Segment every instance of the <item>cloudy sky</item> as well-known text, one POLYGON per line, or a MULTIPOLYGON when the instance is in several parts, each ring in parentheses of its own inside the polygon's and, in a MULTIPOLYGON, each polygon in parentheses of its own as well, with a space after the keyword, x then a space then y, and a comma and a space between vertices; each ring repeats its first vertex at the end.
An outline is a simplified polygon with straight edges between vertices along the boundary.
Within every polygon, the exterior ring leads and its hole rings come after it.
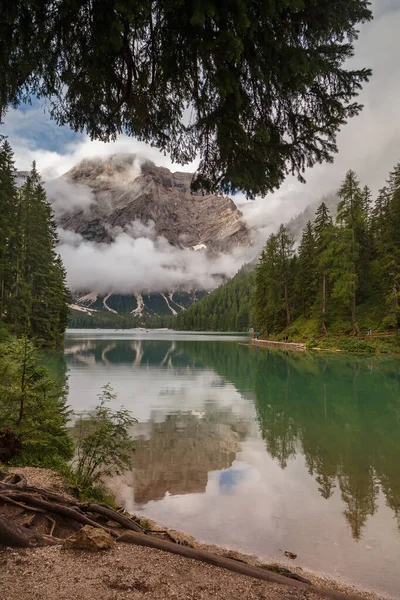
MULTIPOLYGON (((400 87, 400 0, 372 0, 372 7, 375 19, 361 27, 359 39, 356 43, 356 54, 352 62, 353 67, 369 67, 373 69, 373 76, 360 95, 360 101, 365 105, 361 115, 349 121, 340 133, 338 140, 339 151, 332 165, 319 165, 306 172, 307 184, 301 184, 294 178, 289 177, 276 193, 249 203, 242 204, 243 200, 240 196, 236 198, 250 225, 262 224, 266 236, 278 224, 286 221, 303 210, 306 205, 335 190, 348 169, 352 168, 357 172, 363 184, 367 184, 375 191, 383 185, 389 171, 400 159, 400 116, 399 109, 400 87)), ((50 120, 42 104, 35 101, 32 105, 8 112, 0 129, 0 133, 7 135, 15 153, 17 169, 27 170, 34 158, 37 162, 38 168, 47 180, 62 174, 84 157, 109 154, 118 151, 138 153, 153 160, 156 164, 177 170, 194 170, 195 164, 185 166, 173 165, 168 156, 164 156, 155 149, 133 139, 122 136, 114 143, 91 142, 86 136, 74 133, 68 127, 60 127, 50 120)))

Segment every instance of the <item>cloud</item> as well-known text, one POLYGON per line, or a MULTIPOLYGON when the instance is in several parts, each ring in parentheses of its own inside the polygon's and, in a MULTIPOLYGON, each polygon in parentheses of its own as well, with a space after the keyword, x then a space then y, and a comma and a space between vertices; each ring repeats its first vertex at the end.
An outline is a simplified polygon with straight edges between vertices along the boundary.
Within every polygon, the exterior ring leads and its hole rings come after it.
POLYGON ((69 182, 64 179, 55 179, 45 183, 44 188, 45 186, 48 201, 51 203, 56 219, 58 219, 64 215, 79 210, 87 210, 95 200, 93 192, 89 187, 81 184, 76 184, 69 182))
MULTIPOLYGON (((128 294, 135 292, 161 292, 178 289, 212 289, 222 282, 225 277, 232 277, 240 266, 254 257, 254 248, 237 248, 230 254, 223 254, 212 256, 205 252, 174 247, 163 237, 150 238, 141 236, 135 239, 126 233, 119 233, 112 244, 95 243, 87 241, 75 233, 59 230, 60 243, 58 249, 67 271, 67 282, 72 291, 91 290, 101 293, 116 292, 128 294)), ((131 232, 152 234, 153 230, 150 224, 148 231, 140 230, 140 226, 132 224, 131 232)))
POLYGON ((90 158, 104 157, 114 154, 136 154, 144 159, 150 160, 173 171, 195 172, 198 163, 194 162, 183 166, 172 162, 170 158, 155 148, 122 134, 116 141, 107 143, 99 141, 91 141, 87 136, 75 142, 66 144, 62 153, 32 146, 28 141, 22 138, 9 138, 14 150, 16 166, 19 170, 28 170, 34 160, 43 179, 47 181, 61 176, 82 160, 90 158))
POLYGON ((54 121, 50 119, 45 103, 39 100, 33 99, 31 104, 23 105, 18 109, 12 109, 8 111, 5 117, 4 122, 1 126, 1 133, 9 137, 10 142, 14 149, 16 148, 25 149, 30 152, 39 151, 44 148, 52 152, 58 152, 62 153, 72 143, 77 144, 84 136, 73 131, 67 126, 60 126, 54 121))

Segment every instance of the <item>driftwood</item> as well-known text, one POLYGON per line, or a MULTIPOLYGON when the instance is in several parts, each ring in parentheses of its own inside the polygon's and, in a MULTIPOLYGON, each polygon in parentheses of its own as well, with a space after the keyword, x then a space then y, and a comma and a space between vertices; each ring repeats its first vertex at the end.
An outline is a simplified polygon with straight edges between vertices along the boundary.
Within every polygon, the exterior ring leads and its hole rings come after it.
POLYGON ((81 503, 72 497, 64 496, 48 490, 28 485, 24 477, 0 472, 0 546, 12 546, 27 547, 35 545, 47 545, 57 542, 53 535, 57 527, 57 518, 64 525, 69 523, 90 526, 103 529, 117 539, 121 533, 121 529, 145 533, 142 527, 131 518, 120 513, 108 506, 92 503, 81 503), (27 521, 25 528, 19 524, 17 519, 6 519, 1 516, 1 505, 9 505, 17 507, 22 510, 18 514, 33 513, 33 517, 27 521), (28 529, 32 524, 36 515, 42 515, 50 524, 49 535, 33 532, 28 529), (105 518, 107 522, 107 527, 102 522, 105 518))
POLYGON ((95 504, 91 504, 81 505, 81 508, 88 511, 88 512, 93 513, 107 517, 108 519, 116 522, 124 528, 132 530, 138 532, 143 533, 142 527, 138 525, 135 521, 122 515, 118 512, 104 505, 95 504))
POLYGON ((84 524, 103 529, 112 535, 117 542, 124 542, 161 550, 206 563, 267 582, 289 586, 298 590, 312 592, 334 600, 363 600, 357 595, 347 595, 315 586, 301 578, 294 578, 271 571, 269 565, 255 566, 225 556, 213 554, 177 543, 169 532, 156 530, 143 529, 137 521, 127 515, 117 511, 106 505, 93 503, 82 503, 71 497, 61 495, 51 491, 27 485, 26 480, 21 476, 9 475, 0 471, 0 547, 21 547, 25 548, 61 544, 65 540, 53 536, 57 529, 69 524, 70 529, 84 524), (34 522, 41 520, 49 529, 47 534, 32 529, 34 522), (15 517, 4 518, 4 509, 7 505, 20 512, 15 517), (155 537, 165 533, 171 541, 155 537), (24 526, 17 521, 22 515, 25 520, 24 526), (26 518, 30 512, 30 518, 26 518), (107 525, 103 525, 104 519, 107 525))
POLYGON ((15 547, 33 547, 57 544, 59 540, 54 539, 49 536, 36 533, 28 530, 17 523, 9 519, 5 519, 0 513, 0 545, 15 547))
POLYGON ((120 536, 117 541, 153 548, 168 552, 209 564, 232 571, 236 573, 276 584, 281 584, 297 588, 300 591, 312 592, 331 599, 332 600, 363 600, 360 596, 343 594, 335 591, 324 588, 317 587, 294 579, 289 579, 285 576, 277 574, 260 567, 251 565, 240 561, 223 556, 209 553, 202 550, 176 544, 157 538, 137 533, 129 532, 120 536))

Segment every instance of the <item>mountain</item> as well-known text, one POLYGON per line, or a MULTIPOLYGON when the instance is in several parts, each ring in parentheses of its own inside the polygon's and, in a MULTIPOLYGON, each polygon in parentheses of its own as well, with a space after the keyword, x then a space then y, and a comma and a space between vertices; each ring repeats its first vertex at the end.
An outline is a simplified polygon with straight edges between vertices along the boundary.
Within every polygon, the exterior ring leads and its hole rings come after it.
POLYGON ((247 246, 251 244, 250 233, 242 219, 242 214, 228 196, 194 194, 190 193, 190 185, 193 177, 191 173, 179 172, 174 173, 147 160, 143 161, 133 154, 116 154, 104 159, 87 159, 78 164, 62 177, 66 182, 88 186, 93 193, 94 201, 87 209, 77 210, 61 217, 58 224, 63 228, 80 234, 87 240, 98 242, 112 242, 116 231, 130 232, 132 223, 137 220, 144 224, 154 222, 154 233, 165 238, 174 246, 199 250, 203 249, 214 252, 228 252, 238 246, 247 246))
MULTIPOLYGON (((185 172, 172 172, 134 154, 116 154, 105 158, 85 159, 60 178, 48 191, 53 205, 57 208, 57 194, 64 188, 68 190, 68 196, 75 195, 74 201, 64 203, 61 210, 56 210, 57 224, 64 234, 70 232, 78 234, 82 240, 98 245, 111 244, 123 233, 135 239, 144 237, 149 238, 156 244, 160 240, 183 253, 202 253, 212 264, 212 259, 221 255, 228 255, 237 248, 246 248, 252 244, 250 232, 234 202, 228 196, 191 193, 190 188, 193 175, 185 172), (81 205, 76 200, 82 193, 85 198, 81 205)), ((146 325, 156 316, 174 316, 204 296, 206 292, 196 281, 196 275, 191 282, 189 272, 189 283, 169 287, 168 282, 163 292, 146 287, 146 282, 137 290, 133 284, 129 294, 121 294, 110 285, 110 289, 105 289, 104 280, 98 289, 72 289, 73 296, 71 326, 82 326, 115 326, 119 316, 124 316, 124 321, 119 320, 118 325, 131 326, 146 325)), ((209 274, 216 287, 228 278, 218 270, 209 274)))

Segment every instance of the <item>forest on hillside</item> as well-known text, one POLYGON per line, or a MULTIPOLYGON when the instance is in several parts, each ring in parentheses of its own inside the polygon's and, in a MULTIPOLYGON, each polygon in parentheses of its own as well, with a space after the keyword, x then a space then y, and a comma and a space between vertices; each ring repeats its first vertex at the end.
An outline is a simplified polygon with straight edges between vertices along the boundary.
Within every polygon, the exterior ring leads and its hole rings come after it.
POLYGON ((314 335, 330 333, 359 335, 371 329, 397 329, 400 310, 400 163, 390 174, 386 185, 380 190, 374 202, 370 188, 361 186, 354 171, 348 171, 337 193, 338 199, 337 214, 334 222, 325 203, 319 205, 313 222, 309 221, 303 231, 299 246, 295 251, 293 238, 282 224, 278 231, 270 236, 262 253, 256 270, 254 300, 254 318, 261 331, 266 335, 287 331, 292 334, 303 333, 314 335))
POLYGON ((180 312, 174 320, 174 328, 178 330, 215 331, 247 331, 251 320, 252 300, 254 288, 255 273, 253 267, 246 265, 230 280, 191 306, 188 310, 180 312))
POLYGON ((353 171, 348 171, 337 193, 337 211, 334 219, 325 201, 318 206, 314 220, 307 222, 297 247, 289 228, 283 225, 268 238, 256 268, 245 267, 234 278, 176 317, 175 328, 187 330, 246 331, 252 326, 264 336, 278 336, 285 333, 292 337, 316 337, 322 335, 361 335, 370 331, 397 330, 400 312, 400 162, 390 174, 386 184, 374 199, 369 186, 362 186, 353 171))

